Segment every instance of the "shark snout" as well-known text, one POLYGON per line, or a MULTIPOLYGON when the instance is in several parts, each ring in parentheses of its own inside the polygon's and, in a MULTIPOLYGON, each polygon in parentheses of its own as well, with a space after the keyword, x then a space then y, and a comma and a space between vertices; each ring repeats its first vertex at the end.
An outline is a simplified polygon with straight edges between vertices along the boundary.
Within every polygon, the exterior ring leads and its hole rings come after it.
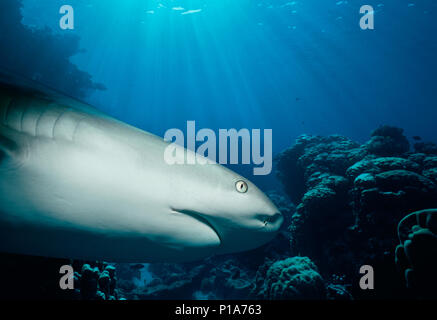
POLYGON ((257 219, 262 222, 263 228, 264 226, 266 232, 275 232, 279 230, 284 220, 283 215, 274 203, 270 199, 263 195, 262 200, 258 206, 258 210, 259 212, 256 216, 257 219))
MULTIPOLYGON (((217 231, 221 236, 221 244, 218 249, 220 253, 226 253, 239 252, 254 249, 267 243, 275 237, 280 229, 283 222, 284 218, 280 211, 274 206, 269 210, 259 214, 255 214, 235 224, 230 227, 230 224, 222 220, 211 221, 217 231)), ((235 218, 238 220, 239 216, 235 218)))
POLYGON ((278 211, 273 214, 269 216, 267 216, 263 222, 266 229, 267 228, 268 228, 274 232, 280 229, 281 226, 284 220, 283 215, 281 214, 282 213, 278 211))

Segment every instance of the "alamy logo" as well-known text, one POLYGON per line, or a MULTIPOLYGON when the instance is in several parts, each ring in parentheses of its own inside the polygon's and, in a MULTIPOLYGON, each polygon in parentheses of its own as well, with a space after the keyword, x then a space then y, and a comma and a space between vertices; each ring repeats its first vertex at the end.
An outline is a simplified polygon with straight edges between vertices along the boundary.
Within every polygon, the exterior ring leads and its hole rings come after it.
POLYGON ((59 271, 60 274, 65 274, 60 278, 59 285, 62 290, 70 289, 74 289, 74 271, 71 265, 62 265, 59 271))
POLYGON ((372 6, 368 5, 363 5, 360 9, 360 14, 364 14, 363 15, 360 20, 360 27, 363 31, 368 29, 373 30, 374 28, 374 11, 372 6))
POLYGON ((253 169, 253 175, 268 175, 272 169, 272 129, 263 129, 263 142, 260 128, 249 130, 244 128, 237 131, 236 129, 218 129, 218 147, 216 133, 212 129, 203 128, 196 133, 195 121, 187 121, 187 137, 185 145, 185 134, 179 129, 174 128, 166 131, 164 136, 164 140, 172 142, 166 148, 164 154, 164 159, 168 165, 183 164, 205 164, 217 162, 221 164, 254 164, 258 166, 253 169), (183 147, 193 151, 186 154, 183 147), (201 144, 196 148, 196 143, 201 142, 201 144), (239 151, 240 141, 241 143, 241 154, 239 151), (217 160, 217 149, 219 154, 217 160), (261 148, 263 148, 263 152, 261 154, 261 148))
POLYGON ((74 11, 72 6, 70 5, 64 5, 60 7, 59 13, 64 15, 60 18, 59 24, 60 28, 64 30, 70 29, 70 30, 74 29, 74 11))
POLYGON ((368 265, 364 265, 359 269, 360 274, 364 274, 360 279, 359 284, 360 288, 363 290, 371 289, 370 290, 374 289, 374 270, 372 266, 368 265))

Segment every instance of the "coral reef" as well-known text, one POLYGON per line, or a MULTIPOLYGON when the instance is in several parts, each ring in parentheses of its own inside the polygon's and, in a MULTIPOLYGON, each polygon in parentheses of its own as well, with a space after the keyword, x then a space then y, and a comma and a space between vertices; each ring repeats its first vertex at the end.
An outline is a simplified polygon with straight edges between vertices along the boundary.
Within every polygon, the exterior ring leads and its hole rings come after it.
POLYGON ((314 263, 307 257, 301 257, 297 256, 277 261, 269 265, 268 268, 264 267, 264 272, 258 272, 256 281, 257 286, 254 290, 257 297, 273 300, 322 300, 327 298, 325 283, 318 271, 314 263))
MULTIPOLYGON (((388 126, 382 126, 373 132, 369 141, 361 145, 337 135, 325 137, 303 135, 298 138, 295 145, 281 153, 277 158, 278 177, 284 185, 284 190, 297 207, 292 217, 290 228, 292 234, 291 245, 293 254, 305 255, 315 262, 325 279, 330 279, 334 275, 340 276, 344 283, 354 284, 349 290, 356 297, 369 297, 357 288, 359 277, 357 271, 360 265, 369 264, 378 269, 381 281, 380 290, 371 298, 406 297, 412 292, 404 290, 394 264, 394 249, 396 245, 396 225, 406 214, 418 210, 437 207, 437 159, 433 154, 436 150, 434 143, 415 143, 415 153, 409 151, 409 143, 402 129, 388 126)), ((330 296, 339 291, 333 290, 337 284, 330 284, 330 296)))
POLYGON ((437 155, 437 144, 436 144, 432 142, 418 142, 414 144, 414 147, 415 153, 421 153, 426 154, 437 155))
POLYGON ((292 235, 291 244, 293 254, 309 255, 314 259, 322 256, 324 251, 328 257, 336 256, 336 252, 343 250, 341 239, 336 240, 353 221, 348 198, 348 193, 351 183, 345 174, 347 169, 369 153, 365 148, 345 137, 336 135, 325 137, 304 135, 297 138, 295 145, 279 154, 277 158, 277 176, 284 186, 284 190, 292 201, 297 205, 297 210, 292 216, 292 221, 290 229, 292 235), (330 242, 324 242, 327 238, 330 242))
POLYGON ((125 293, 127 298, 132 299, 238 299, 247 299, 253 286, 254 272, 245 267, 241 262, 234 258, 228 257, 212 257, 200 263, 172 264, 150 264, 148 269, 153 275, 153 279, 144 286, 131 286, 126 283, 119 285, 125 293))
POLYGON ((401 243, 396 249, 396 263, 399 269, 405 277, 406 286, 414 291, 418 297, 433 299, 437 299, 437 290, 436 292, 437 283, 437 209, 429 209, 415 212, 408 215, 399 223, 398 230, 399 238, 401 243))
POLYGON ((0 51, 0 68, 6 68, 10 71, 45 84, 79 98, 83 98, 95 90, 105 90, 105 87, 101 84, 93 82, 91 75, 81 70, 69 60, 70 58, 81 51, 79 47, 79 37, 73 35, 57 34, 47 27, 41 29, 28 27, 22 24, 23 17, 21 12, 22 4, 22 0, 1 0, 0 5, 0 43, 8 45, 3 45, 0 51))
POLYGON ((345 137, 335 135, 327 137, 301 135, 296 141, 294 146, 284 151, 276 158, 277 162, 277 175, 284 187, 286 193, 294 203, 299 203, 307 188, 307 181, 312 174, 329 173, 338 175, 342 175, 349 166, 361 159, 366 152, 365 148, 345 137))
POLYGON ((114 265, 109 264, 105 262, 83 263, 75 261, 73 265, 74 270, 81 270, 81 272, 75 271, 74 275, 75 287, 78 297, 84 300, 118 300, 123 299, 120 294, 117 288, 117 278, 115 274, 116 269, 114 265))
POLYGON ((371 139, 364 145, 371 155, 372 154, 379 156, 394 156, 402 154, 409 151, 410 146, 407 138, 403 134, 403 129, 386 125, 380 127, 373 131, 371 135, 371 139))

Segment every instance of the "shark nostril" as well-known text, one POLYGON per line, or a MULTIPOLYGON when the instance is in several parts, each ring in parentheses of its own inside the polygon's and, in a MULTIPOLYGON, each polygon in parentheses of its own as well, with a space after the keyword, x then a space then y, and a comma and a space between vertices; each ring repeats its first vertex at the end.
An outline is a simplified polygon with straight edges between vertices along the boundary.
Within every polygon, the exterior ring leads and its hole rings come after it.
POLYGON ((283 220, 282 219, 282 214, 278 212, 272 215, 266 216, 261 220, 263 222, 264 226, 275 224, 279 221, 283 220))
POLYGON ((273 215, 269 217, 266 220, 266 221, 265 225, 269 224, 273 225, 278 223, 278 222, 282 221, 283 218, 281 213, 278 212, 273 215))

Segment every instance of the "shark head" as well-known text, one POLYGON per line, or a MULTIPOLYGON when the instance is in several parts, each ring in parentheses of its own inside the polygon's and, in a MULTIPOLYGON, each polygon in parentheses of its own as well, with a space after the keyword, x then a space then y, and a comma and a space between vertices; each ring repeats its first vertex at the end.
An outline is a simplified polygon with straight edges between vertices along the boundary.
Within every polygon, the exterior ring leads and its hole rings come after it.
POLYGON ((234 172, 220 165, 215 164, 199 165, 178 168, 190 177, 180 190, 174 190, 173 194, 177 195, 171 207, 172 211, 194 219, 201 228, 192 227, 188 232, 199 239, 205 239, 204 245, 210 245, 215 247, 214 252, 220 254, 244 251, 258 247, 268 242, 274 238, 283 222, 283 217, 279 210, 265 194, 250 181, 234 172))

